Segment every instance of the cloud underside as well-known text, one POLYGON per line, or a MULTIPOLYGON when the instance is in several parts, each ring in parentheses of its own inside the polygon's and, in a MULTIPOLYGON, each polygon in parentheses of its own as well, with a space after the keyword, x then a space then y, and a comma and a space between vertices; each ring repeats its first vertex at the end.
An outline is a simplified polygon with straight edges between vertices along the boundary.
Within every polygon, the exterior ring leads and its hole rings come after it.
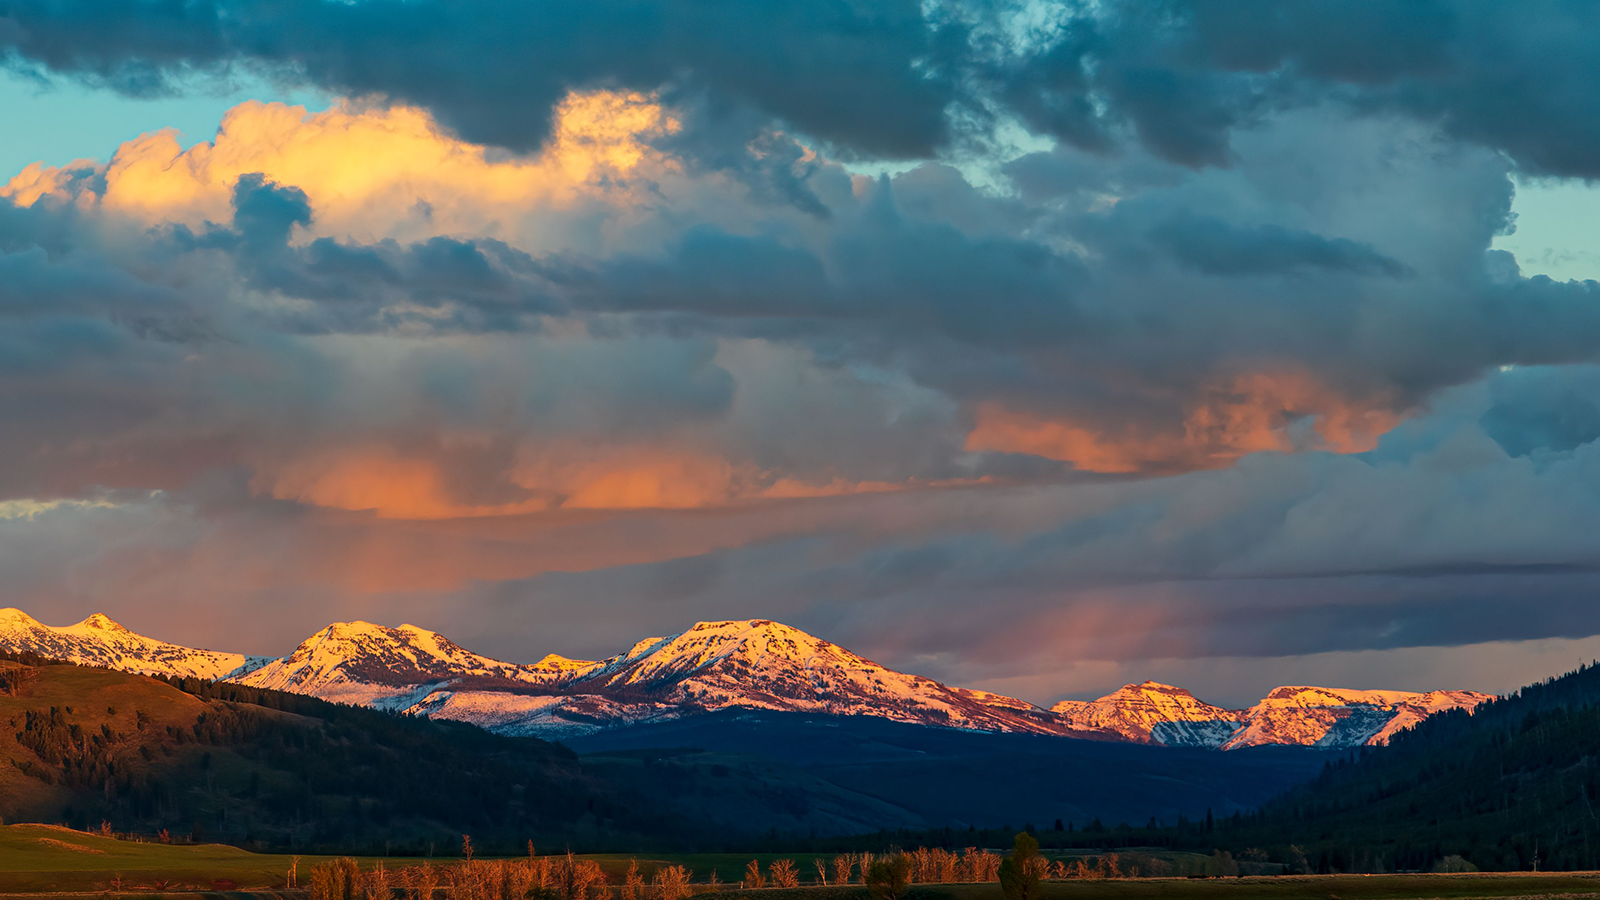
POLYGON ((1586 7, 1523 16, 1494 3, 1359 10, 1317 3, 1119 5, 615 4, 69 4, 0 1, 0 50, 10 66, 145 97, 250 68, 348 95, 326 111, 253 101, 230 110, 213 139, 188 147, 157 129, 98 159, 30 165, 0 190, 0 563, 24 599, 46 607, 116 597, 208 635, 202 601, 227 610, 300 610, 276 641, 335 616, 514 622, 507 634, 561 627, 580 656, 701 617, 767 615, 895 656, 1007 678, 1044 663, 1008 648, 1031 635, 1051 654, 1106 661, 1340 653, 1600 635, 1580 599, 1593 589, 1600 298, 1596 284, 1526 276, 1490 241, 1514 227, 1512 175, 1600 177, 1585 71, 1596 64, 1586 7))

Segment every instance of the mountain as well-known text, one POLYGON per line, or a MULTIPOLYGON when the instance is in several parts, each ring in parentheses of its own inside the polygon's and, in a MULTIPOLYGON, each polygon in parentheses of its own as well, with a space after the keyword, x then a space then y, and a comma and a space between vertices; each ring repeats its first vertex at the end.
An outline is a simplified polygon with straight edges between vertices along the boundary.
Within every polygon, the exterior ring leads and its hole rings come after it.
POLYGON ((893 670, 805 632, 767 619, 701 622, 681 634, 645 639, 618 656, 592 662, 550 655, 530 664, 504 662, 470 652, 437 633, 408 624, 395 628, 361 622, 329 624, 279 660, 184 648, 134 634, 101 615, 61 629, 42 625, 18 610, 0 611, 0 649, 138 672, 227 681, 415 715, 468 722, 498 733, 569 737, 615 728, 663 722, 732 709, 874 718, 980 732, 1034 734, 1188 747, 1232 749, 1272 744, 1344 747, 1383 743, 1399 731, 1443 710, 1474 707, 1489 696, 1463 691, 1407 692, 1283 687, 1247 710, 1230 710, 1205 703, 1181 688, 1150 682, 1127 686, 1094 701, 1062 701, 1048 711, 1018 698, 952 686, 893 670))
POLYGON ((1243 713, 1206 704, 1184 689, 1151 681, 1136 685, 1128 685, 1111 694, 1093 701, 1060 701, 1050 709, 1072 728, 1107 730, 1133 742, 1192 747, 1222 747, 1243 726, 1243 713))
POLYGON ((544 692, 536 695, 500 690, 506 686, 470 678, 453 687, 430 692, 412 708, 415 712, 474 722, 503 732, 576 734, 619 725, 667 720, 731 708, 875 717, 904 722, 991 732, 1060 733, 1059 723, 1046 711, 1018 699, 946 686, 927 678, 897 672, 794 628, 767 620, 701 622, 680 635, 642 640, 624 654, 599 662, 540 662, 542 670, 528 677, 546 679, 544 692))
POLYGON ((1180 688, 1151 681, 1127 686, 1094 701, 1061 701, 1050 709, 1070 727, 1108 731, 1134 742, 1227 749, 1268 745, 1292 745, 1340 748, 1384 744, 1395 734, 1439 712, 1456 709, 1470 710, 1493 697, 1470 691, 1413 692, 1290 686, 1276 688, 1257 704, 1245 710, 1230 710, 1207 704, 1180 688))
POLYGON ((1244 725, 1221 745, 1223 749, 1270 744, 1294 744, 1330 747, 1344 747, 1384 744, 1397 733, 1439 712, 1456 709, 1472 709, 1493 698, 1484 694, 1466 691, 1436 691, 1421 693, 1398 691, 1362 691, 1307 687, 1279 687, 1243 714, 1244 725))
POLYGON ((300 644, 290 655, 263 663, 250 671, 234 673, 227 679, 250 686, 315 696, 332 701, 388 709, 407 709, 437 689, 453 684, 474 683, 506 690, 554 685, 565 672, 561 664, 552 662, 524 665, 501 662, 466 651, 437 633, 410 625, 391 628, 363 622, 331 624, 300 644))
POLYGON ((55 627, 43 625, 17 608, 0 608, 0 652, 31 653, 45 658, 140 673, 202 678, 213 680, 244 673, 270 659, 188 648, 138 635, 104 615, 95 614, 74 625, 55 627))

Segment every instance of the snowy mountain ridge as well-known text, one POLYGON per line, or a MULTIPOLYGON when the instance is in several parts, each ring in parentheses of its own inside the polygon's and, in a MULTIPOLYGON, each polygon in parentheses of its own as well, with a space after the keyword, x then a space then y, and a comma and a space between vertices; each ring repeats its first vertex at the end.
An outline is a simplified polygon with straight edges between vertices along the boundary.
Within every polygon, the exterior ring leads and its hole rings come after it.
POLYGON ((269 662, 271 658, 251 657, 242 654, 193 649, 138 635, 101 614, 94 614, 73 625, 54 627, 43 625, 23 611, 4 607, 0 612, 0 650, 31 653, 78 664, 125 670, 142 674, 156 674, 219 680, 269 662))
POLYGON ((64 628, 45 626, 15 608, 0 610, 0 649, 149 674, 199 677, 316 696, 322 699, 469 722, 496 732, 556 737, 729 709, 748 709, 876 718, 976 731, 1041 734, 1164 745, 1231 749, 1268 744, 1344 747, 1384 743, 1396 732, 1444 709, 1473 708, 1490 696, 1468 691, 1364 691, 1301 686, 1278 687, 1250 709, 1230 710, 1203 702, 1184 689, 1151 681, 1128 686, 1093 701, 1063 701, 1047 710, 1018 698, 941 684, 928 678, 895 671, 791 626, 764 619, 700 622, 680 634, 646 639, 608 660, 586 661, 550 654, 531 664, 504 662, 467 651, 436 632, 410 625, 390 627, 363 622, 334 623, 317 632, 284 657, 273 659, 187 648, 134 634, 101 614, 64 628))

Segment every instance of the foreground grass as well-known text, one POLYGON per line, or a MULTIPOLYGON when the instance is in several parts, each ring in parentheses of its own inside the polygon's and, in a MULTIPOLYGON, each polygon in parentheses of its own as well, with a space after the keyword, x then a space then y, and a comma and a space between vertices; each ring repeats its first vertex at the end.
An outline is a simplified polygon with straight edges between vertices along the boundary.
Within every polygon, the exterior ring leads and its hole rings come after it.
MULTIPOLYGON (((0 893, 103 891, 120 882, 124 891, 264 889, 283 888, 293 857, 251 853, 234 847, 219 845, 171 845, 126 842, 43 824, 0 826, 0 893)), ((303 882, 311 866, 324 861, 328 857, 305 856, 299 862, 303 882)))
MULTIPOLYGON (((0 894, 103 893, 140 894, 203 891, 279 892, 284 888, 292 856, 253 853, 219 844, 194 846, 130 843, 50 826, 15 825, 0 827, 0 894)), ((1600 873, 1502 873, 1498 874, 1290 876, 1230 879, 1155 879, 1045 882, 1040 900, 1321 900, 1464 900, 1520 898, 1600 898, 1600 873)), ((794 889, 738 890, 738 879, 751 854, 689 854, 638 858, 647 876, 657 865, 680 864, 693 869, 698 882, 715 870, 725 883, 718 900, 867 900, 861 886, 804 887, 794 889)), ((917 885, 910 900, 1000 900, 996 884, 917 885)), ((613 883, 619 882, 631 856, 595 855, 613 883)), ((776 858, 793 858, 810 878, 813 855, 757 854, 764 867, 776 858)), ((418 859, 360 859, 363 869, 382 862, 391 867, 418 864, 418 859)), ((328 857, 302 856, 298 862, 302 885, 306 883, 310 868, 328 857)))
MULTIPOLYGON (((1507 873, 1503 874, 1325 875, 1200 879, 1174 878, 1050 881, 1042 885, 1041 900, 1269 900, 1503 900, 1518 898, 1600 898, 1600 873, 1507 873)), ((806 887, 795 889, 748 891, 730 890, 721 895, 731 900, 864 900, 869 896, 860 887, 806 887)), ((987 884, 915 885, 908 900, 1001 900, 999 885, 987 884)))

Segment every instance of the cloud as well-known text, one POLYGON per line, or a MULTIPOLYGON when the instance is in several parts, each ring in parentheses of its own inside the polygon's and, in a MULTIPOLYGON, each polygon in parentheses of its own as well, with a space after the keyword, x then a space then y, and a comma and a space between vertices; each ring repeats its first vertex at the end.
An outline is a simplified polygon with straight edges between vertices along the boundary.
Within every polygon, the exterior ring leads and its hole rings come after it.
POLYGON ((0 191, 19 206, 31 206, 42 197, 70 198, 146 224, 179 223, 195 228, 232 219, 238 179, 251 174, 302 191, 317 217, 305 236, 375 241, 390 237, 409 241, 459 233, 516 240, 525 234, 521 226, 530 211, 572 208, 608 191, 628 192, 619 182, 637 169, 654 170, 665 163, 645 142, 678 127, 653 98, 640 94, 600 91, 568 96, 556 110, 551 142, 537 155, 494 158, 483 148, 447 135, 424 111, 405 107, 366 107, 345 103, 317 113, 279 103, 245 102, 227 112, 214 139, 182 150, 172 130, 155 131, 123 144, 104 167, 83 160, 65 167, 29 166, 0 191))
POLYGON ((1093 425, 1046 419, 991 404, 979 404, 973 429, 967 436, 966 449, 1026 453, 1067 462, 1084 471, 1114 473, 1188 470, 1228 465, 1247 454, 1317 449, 1349 454, 1371 450, 1382 435, 1397 425, 1403 416, 1384 398, 1367 398, 1359 402, 1337 395, 1300 370, 1248 373, 1201 393, 1170 430, 1153 433, 1129 429, 1116 433, 1093 425))
POLYGON ((957 89, 941 68, 947 46, 960 38, 924 19, 919 4, 906 0, 865 4, 812 1, 752 9, 735 3, 703 4, 626 0, 534 7, 500 0, 470 9, 443 2, 346 5, 305 2, 286 7, 254 0, 208 0, 174 12, 131 3, 60 6, 28 0, 12 0, 3 10, 8 26, 0 50, 32 63, 137 96, 175 90, 186 78, 236 65, 266 65, 282 78, 303 79, 337 93, 378 95, 430 109, 441 123, 468 141, 526 151, 539 147, 552 132, 551 111, 572 88, 617 85, 644 92, 664 87, 706 92, 726 103, 747 104, 823 139, 894 157, 925 155, 947 137, 944 111, 957 89))
POLYGON ((1572 177, 1600 176, 1595 105, 1581 85, 1594 81, 1596 12, 1579 3, 1531 13, 1491 0, 1358 9, 1329 0, 1235 4, 1205 0, 1024 5, 982 2, 940 4, 799 2, 754 11, 728 3, 622 0, 535 8, 498 0, 466 9, 436 0, 398 4, 265 3, 260 0, 207 0, 172 11, 132 2, 85 4, 9 0, 0 48, 13 64, 80 79, 136 97, 169 93, 238 68, 264 69, 280 79, 428 109, 443 126, 468 141, 527 153, 556 132, 556 110, 570 90, 604 87, 682 96, 736 118, 746 110, 854 154, 919 159, 989 138, 1009 122, 1094 153, 1137 144, 1163 159, 1191 167, 1233 165, 1236 137, 1285 109, 1337 103, 1361 114, 1401 115, 1510 156, 1524 172, 1572 177))
MULTIPOLYGON (((1560 149, 1586 126, 1544 116, 1515 136, 1489 116, 1491 60, 1521 59, 1535 26, 1475 5, 1396 12, 1269 4, 1258 22, 1211 4, 1074 6, 1058 17, 996 6, 790 4, 755 10, 673 4, 456 8, 430 3, 266 7, 238 1, 164 9, 0 2, 0 36, 16 66, 38 65, 134 93, 169 90, 246 65, 350 92, 326 111, 252 101, 229 112, 214 138, 184 149, 171 132, 152 131, 99 160, 28 167, 0 195, 0 511, 0 563, 20 602, 80 614, 113 600, 174 639, 222 644, 245 623, 260 652, 282 650, 333 616, 433 624, 481 651, 529 660, 550 651, 596 656, 702 617, 777 616, 895 664, 960 681, 1040 683, 1068 658, 1110 679, 1141 668, 1200 673, 1200 660, 1328 659, 1515 640, 1587 640, 1600 626, 1583 602, 1593 594, 1600 285, 1525 277, 1490 242, 1514 226, 1512 173, 1583 173, 1583 155, 1560 149), (1493 56, 1487 26, 1504 29, 1507 57, 1493 56)), ((1530 101, 1582 115, 1580 91, 1530 101)), ((1577 30, 1551 52, 1571 55, 1586 41, 1577 30)))

